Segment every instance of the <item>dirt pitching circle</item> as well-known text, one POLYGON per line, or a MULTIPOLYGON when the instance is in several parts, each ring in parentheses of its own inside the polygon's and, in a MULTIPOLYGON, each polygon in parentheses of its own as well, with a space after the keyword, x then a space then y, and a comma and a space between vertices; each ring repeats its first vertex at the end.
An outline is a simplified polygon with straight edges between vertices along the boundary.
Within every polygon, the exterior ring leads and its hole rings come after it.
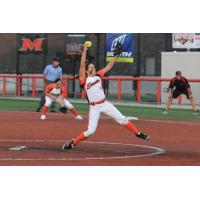
POLYGON ((134 158, 154 156, 156 155, 163 154, 166 150, 156 147, 148 146, 144 145, 130 144, 123 143, 103 142, 89 141, 83 142, 73 151, 62 151, 62 144, 66 141, 62 140, 0 140, 0 161, 61 161, 65 161, 88 160, 106 160, 119 159, 134 158))

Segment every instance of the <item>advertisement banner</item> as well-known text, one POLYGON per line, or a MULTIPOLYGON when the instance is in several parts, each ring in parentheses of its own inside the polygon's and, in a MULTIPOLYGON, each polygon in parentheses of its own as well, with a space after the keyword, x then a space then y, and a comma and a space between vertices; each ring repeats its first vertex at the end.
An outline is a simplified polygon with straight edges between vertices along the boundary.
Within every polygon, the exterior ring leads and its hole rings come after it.
POLYGON ((46 34, 42 34, 38 33, 36 34, 17 34, 18 46, 18 53, 43 53, 41 52, 45 53, 47 48, 46 39, 46 34))
POLYGON ((173 33, 172 36, 172 47, 178 49, 193 49, 200 48, 200 33, 173 33))
POLYGON ((65 51, 67 55, 81 55, 82 53, 82 49, 84 41, 85 43, 86 38, 86 34, 66 34, 66 42, 65 51))
POLYGON ((134 43, 133 34, 131 33, 107 33, 106 36, 106 61, 108 62, 112 59, 113 55, 113 51, 117 43, 118 42, 122 43, 123 48, 123 52, 121 54, 119 58, 118 56, 117 62, 122 62, 133 63, 134 61, 133 55, 134 49, 133 50, 134 43))

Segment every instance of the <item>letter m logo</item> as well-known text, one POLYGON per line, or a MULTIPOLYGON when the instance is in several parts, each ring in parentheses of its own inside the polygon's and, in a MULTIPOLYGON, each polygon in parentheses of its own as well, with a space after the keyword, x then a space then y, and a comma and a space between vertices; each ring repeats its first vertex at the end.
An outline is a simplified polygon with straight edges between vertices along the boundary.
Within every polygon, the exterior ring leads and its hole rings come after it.
POLYGON ((37 38, 33 41, 32 41, 28 38, 24 38, 26 39, 22 39, 22 45, 20 49, 18 50, 24 52, 25 52, 29 50, 31 51, 35 50, 33 51, 43 51, 42 46, 43 40, 45 40, 45 38, 37 38))

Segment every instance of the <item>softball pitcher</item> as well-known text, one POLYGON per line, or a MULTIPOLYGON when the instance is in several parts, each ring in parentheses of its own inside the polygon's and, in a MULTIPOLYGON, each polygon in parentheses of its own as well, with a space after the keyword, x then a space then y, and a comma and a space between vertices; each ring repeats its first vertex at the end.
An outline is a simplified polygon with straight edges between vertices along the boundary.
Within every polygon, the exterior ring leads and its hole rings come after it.
POLYGON ((85 91, 87 96, 89 108, 89 122, 88 129, 80 134, 74 139, 63 145, 63 150, 73 149, 78 143, 86 139, 95 133, 101 113, 103 113, 112 118, 118 123, 124 126, 128 129, 139 138, 145 140, 149 140, 149 136, 140 131, 123 115, 120 112, 113 104, 107 101, 103 90, 101 77, 102 78, 105 73, 111 70, 117 58, 122 52, 122 46, 119 42, 115 48, 114 52, 114 56, 113 60, 106 65, 106 67, 98 71, 97 72, 93 63, 86 64, 86 53, 88 48, 85 44, 83 51, 81 59, 81 63, 79 73, 80 84, 85 91))

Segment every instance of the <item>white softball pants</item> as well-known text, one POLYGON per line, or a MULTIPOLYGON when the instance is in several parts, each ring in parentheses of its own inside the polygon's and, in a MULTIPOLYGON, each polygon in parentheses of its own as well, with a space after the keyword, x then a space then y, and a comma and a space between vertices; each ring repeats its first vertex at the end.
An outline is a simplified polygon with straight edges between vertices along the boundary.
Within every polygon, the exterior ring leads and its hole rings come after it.
POLYGON ((118 123, 122 125, 124 125, 128 124, 128 119, 123 115, 121 113, 114 105, 107 101, 103 102, 105 103, 94 105, 96 106, 90 106, 89 111, 89 123, 87 131, 84 132, 85 137, 88 137, 94 134, 96 130, 101 113, 102 113, 112 118, 118 123))
MULTIPOLYGON (((50 104, 51 106, 52 102, 56 102, 60 104, 61 104, 61 96, 59 96, 54 100, 47 96, 45 96, 45 106, 50 107, 50 104)), ((73 106, 70 102, 65 99, 64 100, 64 106, 68 108, 68 109, 72 109, 73 107, 73 106)))

